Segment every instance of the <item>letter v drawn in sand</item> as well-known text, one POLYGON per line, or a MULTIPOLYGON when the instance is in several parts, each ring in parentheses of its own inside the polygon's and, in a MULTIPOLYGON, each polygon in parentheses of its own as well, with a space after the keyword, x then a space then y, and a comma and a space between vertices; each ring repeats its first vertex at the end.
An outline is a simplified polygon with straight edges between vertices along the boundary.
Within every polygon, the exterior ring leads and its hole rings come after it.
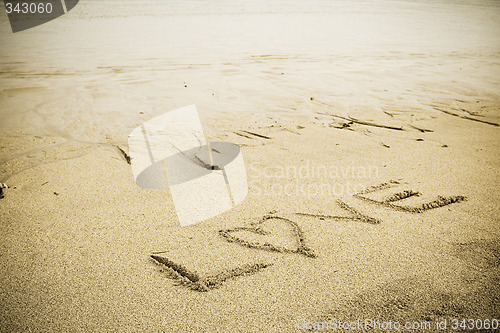
POLYGON ((336 220, 352 220, 372 224, 380 224, 382 221, 378 219, 368 216, 360 212, 339 199, 337 203, 341 208, 347 211, 351 215, 347 216, 327 215, 318 214, 302 213, 295 213, 296 215, 317 218, 321 220, 329 219, 336 220))

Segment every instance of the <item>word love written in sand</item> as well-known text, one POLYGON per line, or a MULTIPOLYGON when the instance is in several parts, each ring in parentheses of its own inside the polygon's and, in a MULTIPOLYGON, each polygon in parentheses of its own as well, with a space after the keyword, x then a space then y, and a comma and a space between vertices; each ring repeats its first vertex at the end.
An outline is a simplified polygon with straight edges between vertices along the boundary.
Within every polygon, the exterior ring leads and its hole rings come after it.
MULTIPOLYGON (((282 217, 271 215, 266 215, 261 220, 246 227, 242 226, 230 229, 220 230, 219 233, 226 241, 247 247, 261 250, 291 254, 300 254, 310 258, 316 258, 317 256, 313 249, 306 245, 304 233, 296 222, 282 217), (289 243, 295 243, 292 247, 289 243)), ((179 264, 173 262, 166 258, 155 255, 150 256, 158 264, 162 266, 164 271, 179 284, 185 285, 195 291, 207 291, 221 286, 224 281, 241 276, 253 274, 273 264, 260 263, 248 264, 211 275, 203 277, 179 264)), ((420 193, 413 190, 404 190, 387 195, 381 199, 370 198, 367 195, 399 186, 400 182, 391 180, 391 181, 368 187, 365 191, 355 194, 354 197, 370 202, 380 204, 390 208, 405 212, 418 213, 466 200, 465 196, 455 196, 447 197, 439 196, 436 200, 413 206, 396 204, 410 198, 420 197, 420 193)), ((307 213, 295 213, 296 215, 317 218, 321 220, 346 220, 367 223, 376 225, 382 223, 378 219, 365 215, 341 200, 337 200, 337 205, 349 214, 347 216, 311 214, 307 213)))

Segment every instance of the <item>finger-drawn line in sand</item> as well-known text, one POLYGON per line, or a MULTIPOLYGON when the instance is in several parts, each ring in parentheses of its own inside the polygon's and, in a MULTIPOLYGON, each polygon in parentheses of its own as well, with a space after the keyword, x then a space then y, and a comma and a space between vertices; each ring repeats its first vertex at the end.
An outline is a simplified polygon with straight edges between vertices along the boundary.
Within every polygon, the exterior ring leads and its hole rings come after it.
POLYGON ((246 138, 249 139, 254 140, 255 138, 256 137, 264 139, 271 140, 272 138, 268 136, 261 134, 245 130, 242 130, 238 131, 233 131, 235 134, 246 138))
POLYGON ((154 255, 150 255, 155 263, 161 266, 164 272, 168 273, 169 277, 175 280, 178 285, 184 285, 195 291, 204 292, 220 287, 226 280, 232 279, 237 277, 256 273, 273 264, 263 263, 247 264, 234 268, 228 270, 224 270, 218 273, 204 277, 202 277, 198 274, 189 270, 185 267, 172 261, 167 258, 154 255))
POLYGON ((360 212, 347 204, 340 199, 336 201, 339 206, 343 209, 348 211, 352 216, 342 216, 324 215, 320 214, 300 213, 294 213, 297 215, 311 217, 319 218, 321 220, 327 219, 342 220, 353 220, 373 224, 380 224, 382 221, 378 219, 368 216, 360 212))
POLYGON ((285 127, 282 129, 282 131, 286 131, 292 133, 292 134, 301 135, 301 133, 299 133, 293 130, 289 129, 285 127))
POLYGON ((272 138, 265 135, 264 135, 257 133, 244 130, 242 130, 242 132, 255 136, 266 139, 272 139, 272 138))
POLYGON ((391 147, 383 142, 380 142, 381 146, 386 147, 384 148, 389 148, 391 147))
POLYGON ((437 199, 432 201, 423 203, 417 206, 407 206, 394 204, 394 202, 398 202, 410 197, 416 196, 420 196, 421 194, 412 190, 404 190, 391 195, 382 200, 378 200, 366 197, 365 195, 371 193, 385 189, 391 188, 400 184, 398 181, 391 180, 391 181, 377 185, 368 187, 368 188, 361 192, 354 194, 355 197, 370 202, 386 206, 396 210, 414 213, 421 213, 428 210, 441 207, 466 200, 467 198, 464 196, 459 195, 446 197, 438 195, 437 199))
MULTIPOLYGON (((497 123, 491 122, 475 118, 465 115, 458 114, 450 111, 445 110, 433 105, 430 105, 436 110, 442 112, 446 114, 461 118, 468 120, 479 122, 487 124, 498 127, 500 125, 497 123)), ((470 114, 467 110, 466 112, 467 112, 470 114)))
POLYGON ((313 258, 317 257, 313 249, 309 248, 305 243, 305 237, 302 230, 296 222, 282 217, 266 215, 259 222, 255 223, 250 227, 236 227, 236 228, 220 230, 219 234, 229 242, 233 242, 246 247, 269 251, 284 253, 296 253, 301 254, 307 257, 313 258), (245 231, 259 235, 268 235, 271 233, 264 230, 261 226, 261 224, 272 219, 279 220, 291 226, 294 234, 297 245, 297 249, 293 250, 277 245, 266 242, 265 243, 253 242, 243 239, 233 235, 232 234, 239 231, 245 231))
POLYGON ((130 166, 131 164, 131 157, 126 153, 124 149, 123 150, 120 146, 116 145, 115 146, 121 154, 125 160, 130 166))
POLYGON ((255 139, 245 134, 239 132, 233 131, 233 133, 237 135, 248 139, 252 140, 255 139))
POLYGON ((360 120, 350 117, 345 117, 333 114, 327 113, 317 112, 315 113, 320 114, 338 118, 355 123, 363 125, 368 126, 383 128, 387 129, 403 131, 404 129, 401 127, 397 127, 380 124, 368 122, 360 120))
POLYGON ((423 133, 430 132, 434 132, 433 130, 419 127, 415 126, 411 124, 409 124, 409 126, 423 133))

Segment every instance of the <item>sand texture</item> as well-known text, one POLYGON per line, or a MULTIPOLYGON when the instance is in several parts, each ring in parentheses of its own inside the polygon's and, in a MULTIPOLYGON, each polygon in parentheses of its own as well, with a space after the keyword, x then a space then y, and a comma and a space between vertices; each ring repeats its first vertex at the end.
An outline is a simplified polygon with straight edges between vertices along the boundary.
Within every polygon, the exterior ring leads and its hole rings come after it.
POLYGON ((402 137, 394 138, 380 130, 376 135, 392 147, 386 148, 364 132, 364 125, 351 130, 323 126, 314 120, 298 119, 293 126, 272 120, 273 126, 257 123, 250 125, 234 124, 240 130, 259 133, 271 138, 243 138, 230 131, 226 139, 243 145, 250 187, 249 196, 243 204, 217 217, 190 227, 180 228, 167 191, 152 191, 139 188, 134 183, 129 164, 118 150, 111 146, 53 146, 53 139, 23 141, 15 134, 4 136, 2 142, 21 145, 25 151, 36 149, 57 157, 52 161, 26 169, 9 178, 1 202, 3 327, 12 331, 44 329, 52 331, 84 330, 217 331, 292 331, 297 328, 297 320, 323 321, 333 319, 428 320, 434 322, 442 318, 492 318, 498 315, 499 238, 498 233, 498 131, 496 127, 443 115, 429 122, 435 130, 426 134, 406 128, 402 137), (377 174, 299 178, 279 176, 278 166, 305 166, 306 160, 312 165, 347 168, 356 166, 377 168, 377 174), (419 209, 439 197, 464 199, 450 200, 430 209, 419 209), (151 259, 152 254, 174 264, 165 267, 151 259), (313 184, 334 184, 332 195, 313 184), (339 193, 353 185, 365 192, 339 193), (421 207, 414 212, 393 207, 421 207), (171 274, 180 275, 187 285, 171 274), (247 142, 263 143, 246 147, 247 142), (288 194, 280 190, 288 184, 288 194), (199 288, 188 287, 195 282, 199 288))
MULTIPOLYGON (((13 35, 4 16, 0 20, 0 198, 0 332, 304 332, 305 324, 372 319, 380 322, 427 323, 437 332, 436 322, 447 320, 448 331, 453 319, 500 319, 500 72, 498 35, 500 6, 494 1, 427 2, 421 1, 354 2, 314 0, 304 8, 300 1, 252 2, 167 1, 157 7, 133 7, 141 1, 82 1, 67 15, 37 28, 13 35), (247 172, 248 196, 241 204, 217 216, 187 227, 180 226, 169 190, 147 190, 136 185, 132 173, 127 136, 136 126, 165 112, 196 103, 207 140, 239 144, 247 172)), ((365 327, 356 331, 385 331, 365 327)))

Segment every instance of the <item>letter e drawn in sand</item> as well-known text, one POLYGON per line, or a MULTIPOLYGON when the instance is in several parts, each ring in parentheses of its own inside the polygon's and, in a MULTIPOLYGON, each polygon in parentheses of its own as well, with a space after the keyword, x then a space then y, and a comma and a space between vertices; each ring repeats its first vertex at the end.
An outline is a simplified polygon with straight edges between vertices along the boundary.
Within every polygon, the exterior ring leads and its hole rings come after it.
POLYGON ((227 142, 216 142, 208 143, 205 138, 202 126, 195 105, 192 105, 168 112, 145 122, 130 133, 128 140, 131 165, 134 177, 137 185, 149 189, 169 189, 181 226, 187 226, 210 218, 229 210, 244 200, 248 192, 246 172, 242 155, 238 145, 227 142))
POLYGON ((354 194, 354 196, 365 201, 389 207, 396 210, 413 213, 422 213, 428 210, 445 206, 467 200, 466 196, 458 195, 446 197, 438 195, 438 198, 432 201, 419 204, 415 206, 411 206, 399 204, 395 204, 411 197, 419 197, 422 193, 409 189, 394 193, 380 200, 367 197, 366 195, 401 185, 398 181, 392 180, 388 182, 369 187, 364 191, 354 194))

